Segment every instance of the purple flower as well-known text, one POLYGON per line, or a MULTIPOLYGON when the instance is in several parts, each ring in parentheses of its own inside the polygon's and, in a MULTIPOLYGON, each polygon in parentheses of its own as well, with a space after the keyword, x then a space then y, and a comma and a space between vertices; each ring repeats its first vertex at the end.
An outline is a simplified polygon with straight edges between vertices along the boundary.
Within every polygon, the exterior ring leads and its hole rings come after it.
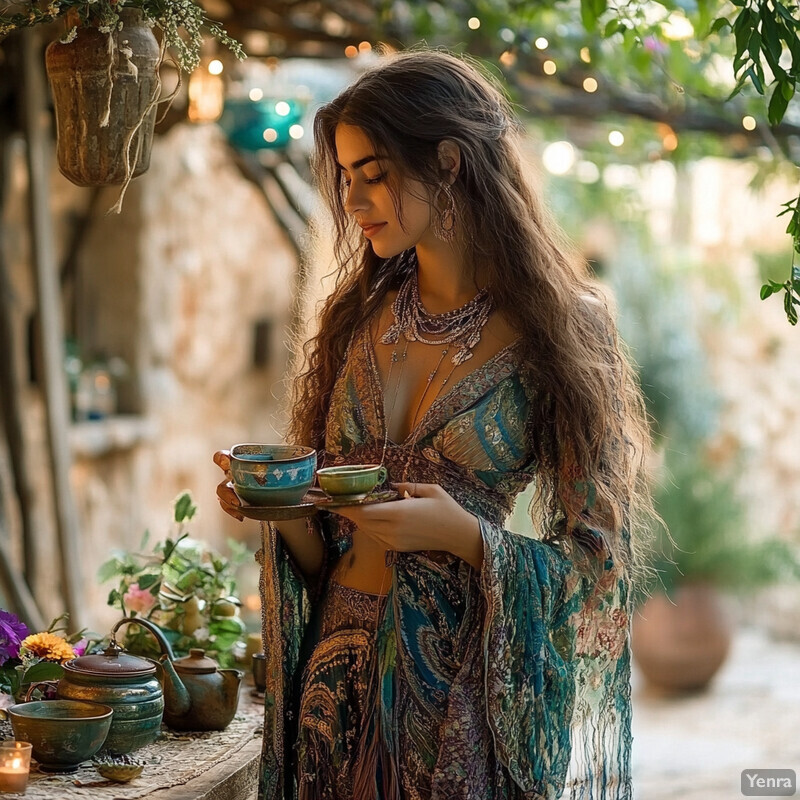
POLYGON ((27 626, 16 617, 13 613, 0 609, 0 665, 12 658, 17 658, 19 654, 20 643, 29 633, 27 626))
POLYGON ((662 54, 666 53, 668 49, 667 45, 660 39, 653 35, 649 35, 644 38, 643 43, 644 49, 651 53, 662 54))

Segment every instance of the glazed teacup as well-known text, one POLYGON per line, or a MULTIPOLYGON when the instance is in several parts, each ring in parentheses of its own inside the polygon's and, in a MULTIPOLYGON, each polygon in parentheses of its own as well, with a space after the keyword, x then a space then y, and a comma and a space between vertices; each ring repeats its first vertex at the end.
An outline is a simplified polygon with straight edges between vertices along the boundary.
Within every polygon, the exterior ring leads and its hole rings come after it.
POLYGON ((299 503, 312 484, 316 465, 316 451, 311 447, 277 444, 238 444, 230 449, 230 471, 235 492, 247 503, 256 506, 268 506, 291 505, 299 503))
POLYGON ((318 482, 323 491, 334 499, 350 499, 354 500, 363 499, 379 484, 383 483, 387 477, 386 468, 380 465, 355 465, 351 464, 324 468, 317 471, 318 482))

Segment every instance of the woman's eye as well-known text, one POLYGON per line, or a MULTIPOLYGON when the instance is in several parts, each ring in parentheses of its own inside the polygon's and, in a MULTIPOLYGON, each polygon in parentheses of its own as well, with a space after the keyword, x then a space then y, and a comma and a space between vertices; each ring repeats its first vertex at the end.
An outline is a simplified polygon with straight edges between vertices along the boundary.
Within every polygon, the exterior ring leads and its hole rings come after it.
POLYGON ((377 184, 383 181, 387 174, 384 172, 373 178, 365 179, 365 183, 370 184, 377 184))

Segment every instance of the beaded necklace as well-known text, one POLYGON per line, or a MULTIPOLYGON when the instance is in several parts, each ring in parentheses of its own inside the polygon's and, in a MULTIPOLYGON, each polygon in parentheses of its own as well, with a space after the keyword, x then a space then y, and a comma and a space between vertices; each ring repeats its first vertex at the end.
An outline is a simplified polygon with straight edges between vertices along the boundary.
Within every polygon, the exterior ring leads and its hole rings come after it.
POLYGON ((455 351, 451 359, 452 365, 440 383, 431 404, 438 399, 457 367, 472 358, 474 348, 480 340, 482 331, 488 321, 492 308, 492 302, 487 288, 482 288, 473 299, 459 308, 440 314, 431 314, 424 307, 419 296, 418 276, 415 268, 402 285, 392 306, 394 321, 380 340, 382 344, 394 344, 383 397, 387 397, 392 389, 390 406, 384 420, 384 441, 381 462, 383 466, 389 439, 389 433, 407 356, 409 343, 415 340, 427 345, 443 347, 436 366, 428 375, 426 384, 415 409, 407 441, 403 444, 408 453, 402 475, 402 482, 406 479, 415 440, 413 435, 418 425, 419 412, 453 344, 455 351), (396 381, 392 388, 392 377, 395 366, 399 361, 400 365, 396 381), (405 341, 402 352, 398 353, 397 347, 401 334, 405 341))

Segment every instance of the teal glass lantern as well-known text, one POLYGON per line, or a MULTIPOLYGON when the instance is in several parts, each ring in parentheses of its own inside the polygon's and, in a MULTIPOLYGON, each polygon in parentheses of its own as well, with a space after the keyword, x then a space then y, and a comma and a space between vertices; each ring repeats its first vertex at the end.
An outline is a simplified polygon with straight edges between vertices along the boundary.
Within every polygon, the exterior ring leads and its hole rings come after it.
POLYGON ((298 126, 303 117, 305 110, 304 105, 296 99, 282 99, 260 97, 255 100, 250 97, 228 97, 225 101, 223 113, 219 121, 231 144, 238 149, 250 151, 285 148, 293 138, 290 132, 294 126, 298 126))

